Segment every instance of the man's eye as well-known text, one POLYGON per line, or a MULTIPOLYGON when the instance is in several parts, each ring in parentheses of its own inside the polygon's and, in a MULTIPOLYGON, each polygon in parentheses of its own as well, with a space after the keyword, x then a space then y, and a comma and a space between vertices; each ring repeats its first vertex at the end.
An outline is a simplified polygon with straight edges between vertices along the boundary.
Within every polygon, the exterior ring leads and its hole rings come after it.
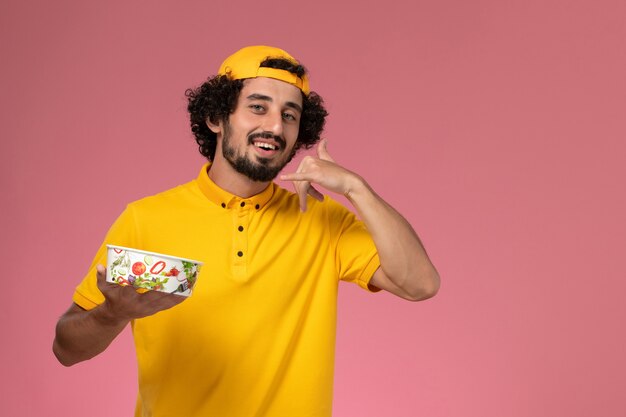
POLYGON ((296 120, 296 118, 293 114, 287 113, 283 113, 283 118, 287 120, 294 121, 296 120))
POLYGON ((262 105, 258 105, 254 104, 249 106, 252 110, 259 112, 260 112, 264 111, 264 107, 262 105))

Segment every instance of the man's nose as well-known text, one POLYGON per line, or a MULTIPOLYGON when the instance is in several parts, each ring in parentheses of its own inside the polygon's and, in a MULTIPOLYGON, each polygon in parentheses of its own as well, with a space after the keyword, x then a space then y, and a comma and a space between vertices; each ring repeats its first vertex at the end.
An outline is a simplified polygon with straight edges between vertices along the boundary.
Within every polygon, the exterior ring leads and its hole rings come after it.
POLYGON ((276 112, 272 111, 265 114, 265 116, 262 127, 263 131, 270 132, 274 135, 282 137, 283 133, 283 121, 281 112, 276 112))

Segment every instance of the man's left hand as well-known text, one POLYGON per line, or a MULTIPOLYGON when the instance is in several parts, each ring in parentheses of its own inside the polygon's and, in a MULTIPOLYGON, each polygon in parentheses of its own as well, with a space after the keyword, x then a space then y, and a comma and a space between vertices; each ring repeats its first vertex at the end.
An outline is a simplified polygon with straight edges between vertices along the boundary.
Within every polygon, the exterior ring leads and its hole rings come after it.
POLYGON ((318 185, 326 189, 348 197, 353 189, 362 183, 362 178, 356 174, 342 167, 336 163, 327 151, 327 141, 323 138, 316 148, 317 152, 317 158, 310 156, 306 156, 301 162, 295 173, 281 175, 281 180, 292 181, 299 198, 301 211, 306 211, 307 205, 307 195, 310 195, 319 201, 323 201, 323 194, 318 191, 312 184, 318 185))

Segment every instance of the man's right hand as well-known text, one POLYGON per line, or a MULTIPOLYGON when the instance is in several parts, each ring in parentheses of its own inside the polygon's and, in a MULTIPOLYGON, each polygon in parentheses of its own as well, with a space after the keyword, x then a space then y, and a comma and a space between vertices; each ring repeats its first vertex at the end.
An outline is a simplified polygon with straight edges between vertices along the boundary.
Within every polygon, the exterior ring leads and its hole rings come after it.
POLYGON ((106 281, 106 269, 101 265, 97 265, 97 283, 99 289, 105 297, 105 302, 97 309, 101 309, 99 317, 111 324, 122 323, 126 323, 132 320, 152 315, 160 311, 168 309, 184 301, 187 297, 156 291, 148 291, 141 293, 131 286, 123 286, 111 283, 106 281))
POLYGON ((103 266, 97 265, 97 286, 106 299, 103 303, 91 310, 85 310, 74 303, 59 320, 56 327, 56 335, 53 344, 53 352, 61 364, 68 366, 90 359, 104 351, 131 320, 149 316, 172 307, 184 301, 186 297, 155 291, 148 291, 144 293, 138 293, 135 288, 106 282, 106 270, 103 266))

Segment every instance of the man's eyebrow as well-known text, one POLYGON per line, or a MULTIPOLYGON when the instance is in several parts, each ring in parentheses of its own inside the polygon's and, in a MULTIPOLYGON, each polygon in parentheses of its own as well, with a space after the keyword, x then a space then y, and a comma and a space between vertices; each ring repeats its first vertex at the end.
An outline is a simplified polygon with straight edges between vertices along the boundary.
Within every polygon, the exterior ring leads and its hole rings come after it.
POLYGON ((287 102, 286 105, 288 107, 290 107, 296 110, 301 113, 303 111, 301 106, 296 103, 292 102, 287 102))
POLYGON ((256 93, 254 93, 247 96, 247 99, 255 100, 260 100, 269 101, 269 102, 273 101, 271 97, 264 95, 256 93))
MULTIPOLYGON (((247 96, 247 99, 254 100, 259 100, 271 102, 274 100, 269 96, 264 95, 262 94, 254 93, 247 96)), ((292 108, 302 113, 302 107, 298 104, 294 102, 285 102, 285 106, 288 107, 292 108)))

